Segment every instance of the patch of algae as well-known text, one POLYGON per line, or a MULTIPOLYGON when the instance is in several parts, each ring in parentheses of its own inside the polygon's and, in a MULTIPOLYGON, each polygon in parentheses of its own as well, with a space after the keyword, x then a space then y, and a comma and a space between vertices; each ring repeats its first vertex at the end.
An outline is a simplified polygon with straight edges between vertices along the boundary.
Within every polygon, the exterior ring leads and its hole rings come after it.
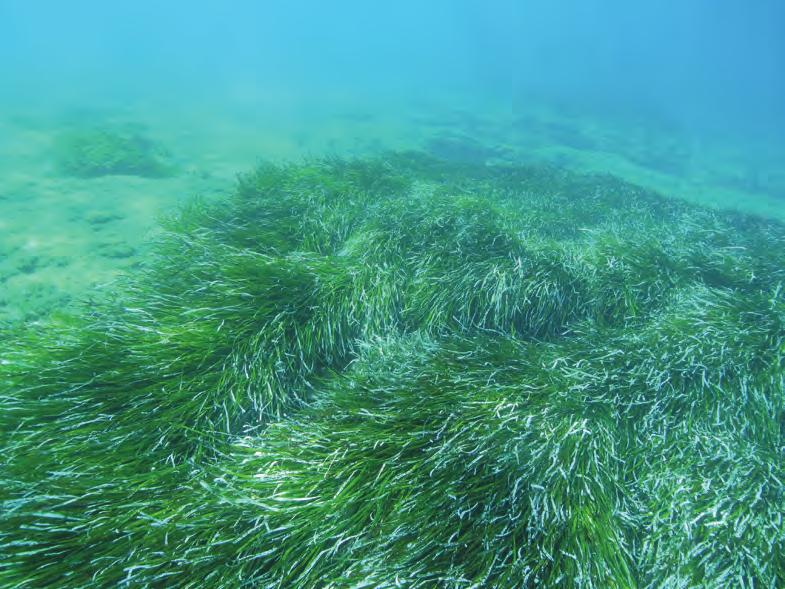
POLYGON ((76 317, 57 316, 46 326, 18 331, 1 353, 0 585, 26 587, 430 587, 776 587, 785 584, 785 531, 782 525, 785 431, 785 226, 761 219, 712 211, 665 198, 607 176, 576 175, 552 168, 453 164, 406 152, 363 161, 328 160, 278 167, 264 166, 243 178, 228 202, 194 203, 169 220, 145 268, 127 280, 118 297, 76 317))

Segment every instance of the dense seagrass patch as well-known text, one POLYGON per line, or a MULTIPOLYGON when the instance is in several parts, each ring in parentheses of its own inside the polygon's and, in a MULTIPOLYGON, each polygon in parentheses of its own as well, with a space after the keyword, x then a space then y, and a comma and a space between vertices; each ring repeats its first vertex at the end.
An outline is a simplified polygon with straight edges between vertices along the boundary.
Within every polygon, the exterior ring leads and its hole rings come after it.
POLYGON ((195 201, 168 219, 144 269, 124 281, 115 298, 83 312, 8 333, 0 357, 0 585, 14 587, 518 588, 778 587, 785 585, 785 294, 785 227, 773 221, 689 206, 607 176, 580 175, 548 167, 449 163, 413 152, 369 159, 334 159, 279 166, 265 165, 241 178, 232 197, 216 204, 195 201))

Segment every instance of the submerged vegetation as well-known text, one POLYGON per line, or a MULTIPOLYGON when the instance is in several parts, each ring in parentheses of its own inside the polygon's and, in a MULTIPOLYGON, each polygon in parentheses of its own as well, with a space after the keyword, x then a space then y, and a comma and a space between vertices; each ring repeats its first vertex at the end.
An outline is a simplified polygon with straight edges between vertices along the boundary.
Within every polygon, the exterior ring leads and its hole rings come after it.
POLYGON ((161 145, 139 133, 110 128, 88 128, 69 131, 56 138, 54 154, 57 166, 61 173, 72 176, 87 178, 111 175, 130 175, 155 178, 169 176, 175 172, 170 162, 168 153, 161 145))
POLYGON ((0 585, 12 587, 212 587, 331 588, 388 587, 775 588, 785 584, 785 227, 765 220, 690 207, 605 176, 582 176, 547 168, 444 163, 415 154, 393 154, 381 159, 263 167, 243 178, 228 203, 194 203, 166 222, 155 256, 116 299, 77 317, 57 317, 47 326, 17 334, 0 354, 0 553, 0 585))

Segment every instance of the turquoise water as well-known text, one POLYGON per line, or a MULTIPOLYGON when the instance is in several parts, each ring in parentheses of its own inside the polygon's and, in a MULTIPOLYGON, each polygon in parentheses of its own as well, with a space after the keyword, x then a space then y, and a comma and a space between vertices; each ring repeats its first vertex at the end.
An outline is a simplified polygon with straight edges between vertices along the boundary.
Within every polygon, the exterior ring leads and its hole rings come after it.
POLYGON ((3 83, 0 125, 0 196, 4 286, 2 315, 15 319, 36 317, 40 311, 109 280, 134 257, 105 258, 98 249, 135 251, 161 211, 191 196, 228 189, 236 173, 250 169, 259 159, 294 160, 305 156, 370 154, 389 149, 443 149, 442 155, 492 161, 549 162, 575 170, 609 172, 673 196, 716 207, 737 209, 782 218, 785 193, 785 62, 782 9, 777 2, 759 2, 752 7, 728 1, 690 1, 639 5, 619 1, 366 3, 268 2, 3 2, 0 6, 0 65, 3 83), (151 182, 109 175, 89 182, 75 182, 54 170, 52 145, 62 133, 89 127, 138 128, 167 148, 183 173, 151 182), (98 232, 85 218, 113 216, 98 232))
POLYGON ((160 212, 191 196, 227 190, 236 174, 248 170, 260 159, 293 160, 307 156, 372 154, 388 149, 434 149, 443 155, 488 161, 549 162, 575 170, 609 172, 669 195, 720 208, 732 208, 782 218, 785 193, 785 52, 782 9, 777 2, 760 2, 751 7, 728 1, 690 1, 641 6, 619 1, 366 3, 268 2, 3 2, 0 6, 0 63, 3 85, 0 125, 0 196, 4 287, 1 315, 14 319, 35 317, 43 310, 111 280, 118 270, 136 261, 132 255, 106 258, 96 251, 136 252, 160 212), (153 181, 109 175, 83 183, 57 173, 51 148, 61 134, 90 127, 137 128, 162 144, 183 173, 153 181), (95 215, 112 220, 98 225, 84 222, 95 215))
POLYGON ((0 0, 0 588, 170 587, 312 589, 391 588, 772 589, 785 586, 785 5, 779 2, 568 0, 113 2, 0 0))

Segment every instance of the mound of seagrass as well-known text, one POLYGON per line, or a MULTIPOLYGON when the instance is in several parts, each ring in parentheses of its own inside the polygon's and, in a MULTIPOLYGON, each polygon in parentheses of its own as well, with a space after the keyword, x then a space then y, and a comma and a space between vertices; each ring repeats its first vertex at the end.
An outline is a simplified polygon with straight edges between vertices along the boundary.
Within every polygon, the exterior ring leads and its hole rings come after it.
POLYGON ((773 222, 690 207, 605 176, 581 176, 545 168, 453 165, 412 154, 393 154, 382 159, 265 167, 243 178, 230 201, 214 205, 196 202, 168 221, 154 258, 111 303, 18 335, 0 353, 0 585, 4 587, 383 588, 772 588, 785 586, 785 228, 773 222))
POLYGON ((119 129, 105 128, 87 128, 67 131, 56 138, 53 152, 55 163, 62 174, 83 178, 92 178, 111 175, 129 175, 153 178, 159 178, 173 175, 175 170, 167 150, 156 142, 136 132, 126 132, 119 129))

